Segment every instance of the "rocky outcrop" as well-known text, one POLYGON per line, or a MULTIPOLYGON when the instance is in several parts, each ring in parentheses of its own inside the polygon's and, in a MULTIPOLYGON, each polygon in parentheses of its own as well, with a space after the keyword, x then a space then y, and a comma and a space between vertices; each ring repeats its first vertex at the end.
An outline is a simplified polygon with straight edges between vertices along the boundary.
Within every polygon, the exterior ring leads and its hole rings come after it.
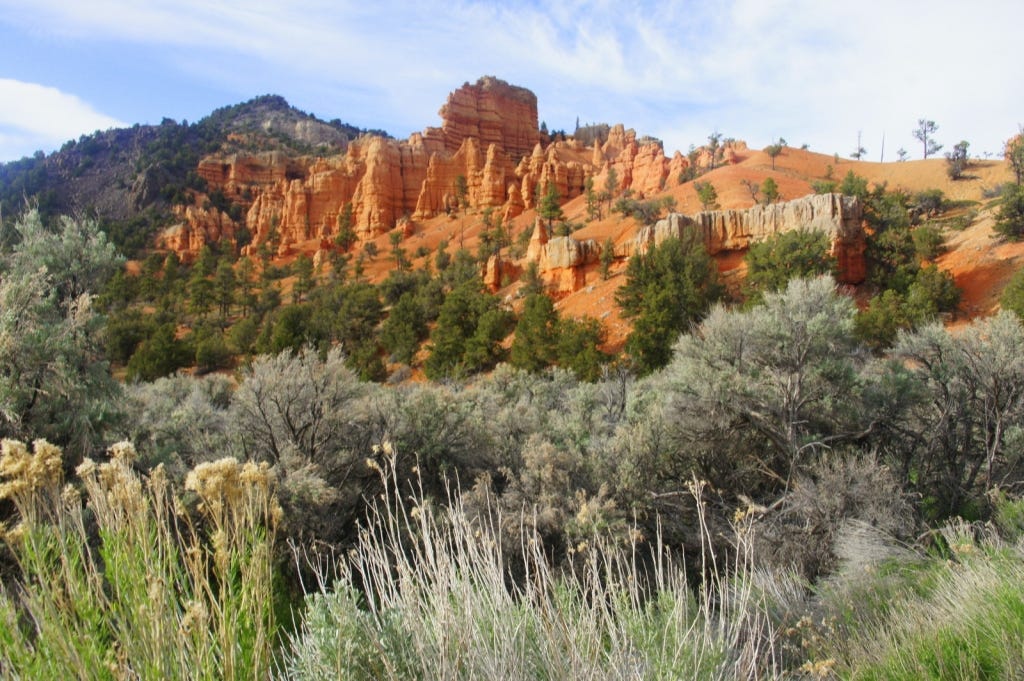
POLYGON ((756 207, 744 210, 706 211, 690 216, 674 213, 650 226, 642 228, 634 240, 626 243, 616 255, 627 256, 673 237, 679 237, 687 230, 697 230, 710 253, 746 249, 752 243, 761 241, 779 233, 801 229, 823 231, 832 238, 832 251, 838 262, 840 281, 851 284, 860 283, 865 277, 864 253, 865 243, 861 205, 858 199, 837 194, 809 195, 793 201, 756 207))
MULTIPOLYGON (((271 240, 282 254, 294 245, 333 238, 339 230, 339 216, 351 206, 351 226, 359 239, 368 240, 394 228, 400 219, 423 220, 464 208, 499 210, 506 222, 535 206, 548 185, 554 185, 563 203, 583 194, 589 178, 598 192, 613 168, 618 177, 617 190, 631 189, 640 198, 659 192, 691 162, 678 153, 668 159, 659 140, 637 137, 636 132, 621 125, 612 126, 588 145, 576 140, 558 140, 543 146, 537 126, 537 102, 534 93, 487 76, 450 94, 441 111, 442 127, 428 128, 404 141, 368 134, 331 148, 344 148, 344 153, 319 157, 290 155, 282 151, 238 153, 205 157, 196 171, 206 183, 208 193, 220 192, 229 201, 238 205, 244 218, 234 221, 226 214, 213 218, 199 211, 181 215, 181 229, 164 241, 185 255, 204 239, 216 239, 215 234, 239 234, 244 227, 252 236, 249 252, 271 240)), ((205 205, 207 196, 198 195, 196 205, 205 205)))
POLYGON ((585 282, 585 266, 599 262, 602 248, 594 239, 578 240, 570 236, 549 236, 547 228, 539 218, 535 223, 533 232, 527 251, 526 260, 536 262, 540 273, 549 291, 557 294, 570 293, 581 289, 585 282))
POLYGON ((196 206, 177 207, 176 212, 179 222, 163 230, 157 237, 157 246, 175 251, 183 261, 189 262, 194 259, 206 244, 225 242, 233 244, 236 238, 236 223, 226 214, 214 207, 205 208, 196 206))
POLYGON ((466 138, 475 138, 483 149, 494 143, 516 163, 522 157, 530 154, 539 140, 537 101, 535 94, 524 88, 513 86, 495 77, 485 76, 472 85, 467 83, 451 94, 439 113, 443 121, 441 129, 446 150, 453 153, 460 148, 466 138))

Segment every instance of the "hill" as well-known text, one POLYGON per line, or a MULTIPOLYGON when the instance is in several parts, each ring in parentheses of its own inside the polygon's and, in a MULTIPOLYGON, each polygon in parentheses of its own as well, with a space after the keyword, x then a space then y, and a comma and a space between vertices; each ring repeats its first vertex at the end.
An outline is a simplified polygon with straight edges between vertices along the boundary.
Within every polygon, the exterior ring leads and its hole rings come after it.
MULTIPOLYGON (((114 242, 131 255, 174 252, 184 262, 194 261, 206 246, 267 259, 284 268, 304 254, 324 271, 338 254, 357 259, 367 281, 380 283, 393 271, 393 249, 402 248, 414 268, 426 267, 445 243, 480 256, 480 272, 490 289, 514 304, 522 274, 534 260, 559 312, 572 317, 592 316, 604 322, 610 349, 620 348, 629 329, 613 300, 639 229, 671 210, 693 215, 703 208, 697 193, 698 182, 712 184, 722 210, 747 210, 765 198, 752 189, 774 180, 781 201, 801 198, 852 173, 872 186, 906 193, 940 190, 948 209, 941 219, 930 221, 944 233, 948 250, 936 260, 964 291, 961 310, 966 317, 992 312, 1002 288, 1017 268, 1022 249, 993 239, 990 195, 1011 177, 1005 162, 973 160, 963 180, 950 180, 944 159, 884 163, 855 161, 782 145, 776 157, 715 134, 702 146, 667 155, 661 143, 620 125, 594 125, 574 132, 549 134, 538 128, 536 97, 528 90, 489 76, 453 91, 440 111, 441 124, 402 140, 311 116, 270 95, 218 110, 195 124, 165 120, 162 124, 102 132, 67 143, 59 152, 0 166, 0 200, 6 221, 25 200, 37 205, 45 217, 63 213, 96 215, 114 242), (579 259, 537 258, 539 212, 548 186, 554 189, 563 217, 560 228, 579 259), (596 255, 610 243, 614 251, 606 280, 596 255), (632 211, 612 211, 620 200, 632 211)), ((738 286, 746 240, 715 255, 726 281, 738 286)), ((285 294, 294 280, 284 279, 285 294)))

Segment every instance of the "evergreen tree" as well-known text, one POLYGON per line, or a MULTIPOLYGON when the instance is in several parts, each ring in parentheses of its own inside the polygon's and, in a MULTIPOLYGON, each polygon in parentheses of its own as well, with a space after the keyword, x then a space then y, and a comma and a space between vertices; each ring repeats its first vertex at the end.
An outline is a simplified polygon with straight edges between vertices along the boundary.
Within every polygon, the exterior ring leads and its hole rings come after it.
POLYGON ((254 288, 255 269, 252 260, 247 257, 240 259, 236 276, 238 288, 238 303, 242 306, 242 315, 247 315, 254 310, 257 302, 257 297, 254 288))
POLYGON ((923 143, 923 156, 925 159, 941 150, 943 145, 937 144, 933 137, 938 127, 934 121, 923 119, 918 119, 918 127, 913 132, 913 136, 923 143))
POLYGON ((293 263, 292 270, 296 278, 292 291, 292 299, 294 303, 298 303, 302 301, 305 295, 309 293, 313 288, 315 284, 314 271, 314 266, 312 260, 304 254, 300 254, 293 263))
POLYGON ((611 360, 611 356, 600 349, 605 340, 604 330, 599 320, 589 317, 580 320, 570 319, 562 319, 558 325, 556 344, 556 356, 558 365, 571 371, 581 380, 592 382, 600 378, 604 367, 611 360))
POLYGON ((773 171, 775 168, 775 160, 781 153, 784 148, 786 143, 784 139, 779 138, 779 140, 765 148, 765 151, 771 160, 771 164, 773 171))
POLYGON ((751 301, 758 302, 765 292, 782 290, 794 278, 808 278, 825 274, 835 274, 837 262, 830 252, 831 245, 829 235, 822 231, 800 229, 778 234, 762 242, 751 244, 745 259, 747 267, 747 276, 744 286, 746 294, 751 301))
POLYGON ((996 216, 995 231, 1012 240, 1019 240, 1024 234, 1024 186, 1018 184, 1007 186, 1004 190, 996 216))
POLYGON ((694 187, 697 192, 698 198, 702 205, 704 211, 714 210, 718 209, 718 197, 717 192, 713 185, 709 182, 694 182, 694 187))
POLYGON ((514 366, 528 371, 537 372, 551 365, 556 359, 557 330, 559 323, 559 317, 550 298, 543 294, 532 294, 525 299, 522 313, 516 326, 515 335, 510 354, 510 363, 514 366))
POLYGON ((382 344, 397 362, 411 364, 420 344, 428 335, 426 316, 416 293, 411 291, 402 294, 398 301, 393 305, 381 329, 380 338, 382 344))
POLYGON ((559 202, 560 198, 556 187, 553 182, 549 182, 545 193, 541 199, 538 209, 538 214, 547 222, 550 231, 553 221, 563 219, 564 215, 559 202))
POLYGON ((461 376, 490 367, 499 360, 502 354, 499 343, 510 331, 511 313, 498 308, 498 298, 482 291, 478 278, 461 283, 449 293, 439 311, 437 323, 431 336, 431 352, 424 365, 427 376, 433 380, 461 376))
POLYGON ((215 272, 216 258, 209 246, 204 246, 192 268, 191 274, 188 281, 188 305, 189 311, 202 317, 207 314, 215 301, 215 286, 211 276, 215 272))
POLYGON ((594 180, 593 176, 588 176, 585 182, 585 195, 587 220, 601 219, 598 195, 594 188, 594 180))
POLYGON ((626 282, 616 293, 615 297, 626 318, 633 320, 634 327, 626 341, 626 349, 642 373, 648 373, 666 364, 671 356, 671 348, 679 334, 687 330, 704 316, 711 304, 722 296, 723 290, 717 280, 717 265, 707 252, 702 241, 694 230, 688 230, 681 239, 673 238, 651 248, 647 253, 634 255, 629 261, 626 272, 626 282))
POLYGON ((602 246, 599 262, 600 262, 600 273, 602 280, 607 280, 610 276, 610 268, 614 261, 614 242, 609 236, 602 246))
MULTIPOLYGON (((231 307, 235 301, 237 285, 237 280, 234 269, 229 261, 225 260, 220 261, 217 266, 213 284, 213 293, 214 299, 222 316, 228 316, 231 307)), ((249 262, 246 258, 245 262, 249 262)))
POLYGON ((127 377, 129 381, 138 380, 151 381, 171 373, 191 363, 192 355, 187 345, 177 338, 174 324, 163 324, 155 329, 152 335, 142 342, 129 361, 127 367, 127 377))

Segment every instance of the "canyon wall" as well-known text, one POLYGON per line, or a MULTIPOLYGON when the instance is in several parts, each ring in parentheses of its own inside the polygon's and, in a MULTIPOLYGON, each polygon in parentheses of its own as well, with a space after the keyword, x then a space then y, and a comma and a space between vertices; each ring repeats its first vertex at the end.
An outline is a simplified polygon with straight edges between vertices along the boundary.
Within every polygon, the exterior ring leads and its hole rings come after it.
MULTIPOLYGON (((680 238, 687 230, 697 230, 710 254, 747 249, 750 245, 780 233, 802 229, 821 231, 829 235, 838 267, 838 280, 849 285, 863 282, 866 273, 864 260, 865 238, 861 203, 857 198, 833 194, 809 195, 789 202, 757 206, 744 210, 706 211, 691 216, 674 213, 652 225, 641 227, 634 238, 620 244, 613 253, 617 259, 627 258, 671 238, 680 238)), ((549 237, 545 225, 538 219, 526 255, 526 261, 535 261, 550 291, 557 294, 570 293, 581 289, 586 284, 586 267, 600 261, 602 246, 593 239, 576 240, 571 237, 549 237)))
POLYGON ((863 227, 862 205, 857 198, 834 194, 808 195, 788 202, 757 206, 744 210, 704 211, 691 216, 674 213, 650 226, 641 229, 634 240, 626 243, 617 255, 626 256, 660 243, 668 238, 681 236, 685 230, 694 229, 701 235, 708 251, 713 255, 723 251, 743 250, 778 233, 803 229, 825 232, 831 238, 833 255, 838 259, 839 281, 852 284, 863 282, 865 275, 864 253, 866 236, 863 227))
POLYGON ((248 253, 269 242, 280 255, 309 240, 330 240, 339 232, 339 217, 350 203, 353 229, 358 240, 368 240, 395 228, 401 219, 424 220, 463 208, 496 208, 506 221, 537 205, 537 187, 543 192, 553 183, 564 202, 584 193, 587 179, 593 177, 595 190, 600 191, 611 168, 616 169, 619 190, 632 189, 639 198, 659 191, 689 163, 679 154, 667 159, 659 140, 637 139, 636 133, 619 124, 611 128, 604 142, 586 146, 572 139, 541 145, 535 94, 490 76, 452 92, 440 111, 442 126, 415 133, 403 141, 368 134, 349 143, 344 154, 325 157, 294 157, 279 151, 210 155, 200 162, 196 172, 205 182, 207 196, 217 192, 242 208, 242 220, 233 220, 226 212, 211 210, 203 194, 196 195, 198 209, 178 208, 178 222, 161 235, 162 246, 178 251, 184 260, 195 256, 204 244, 249 233, 248 253))

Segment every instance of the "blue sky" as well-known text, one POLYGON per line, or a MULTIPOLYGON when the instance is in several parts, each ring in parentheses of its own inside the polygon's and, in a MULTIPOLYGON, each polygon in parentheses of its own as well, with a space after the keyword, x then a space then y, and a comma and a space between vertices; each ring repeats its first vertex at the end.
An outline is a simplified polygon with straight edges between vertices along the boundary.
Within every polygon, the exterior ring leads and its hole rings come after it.
POLYGON ((668 153, 703 143, 713 130, 762 148, 778 137, 828 154, 853 152, 859 130, 870 160, 878 160, 884 134, 886 161, 902 146, 919 158, 921 145, 910 134, 921 116, 935 120, 947 150, 961 138, 970 141, 972 154, 996 153, 1024 121, 1024 87, 1020 86, 1024 52, 1024 4, 1017 0, 863 0, 745 0, 634 2, 424 0, 420 2, 272 1, 159 0, 0 0, 0 162, 58 148, 67 139, 113 126, 158 122, 164 117, 194 121, 221 107, 267 93, 279 94, 304 111, 401 136, 439 123, 437 112, 451 89, 492 74, 537 93, 540 117, 551 129, 572 129, 576 121, 621 123, 664 140, 668 153))

